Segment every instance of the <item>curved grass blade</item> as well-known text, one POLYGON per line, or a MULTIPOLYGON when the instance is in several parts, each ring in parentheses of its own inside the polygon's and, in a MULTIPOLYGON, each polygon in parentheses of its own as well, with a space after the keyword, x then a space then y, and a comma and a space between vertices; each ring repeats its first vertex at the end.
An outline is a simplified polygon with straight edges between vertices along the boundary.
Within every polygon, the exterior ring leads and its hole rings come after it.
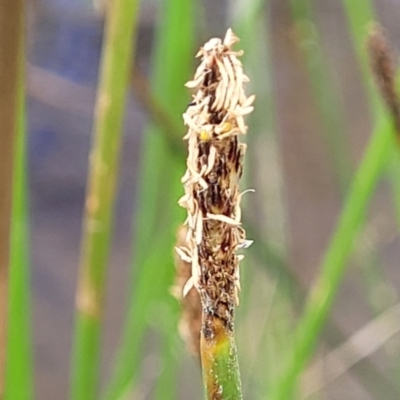
POLYGON ((379 121, 370 141, 361 163, 357 171, 337 227, 330 242, 320 269, 320 273, 306 302, 304 314, 295 333, 294 358, 285 371, 282 377, 273 388, 270 399, 275 400, 285 400, 293 396, 298 377, 312 353, 315 344, 332 306, 336 294, 346 268, 346 262, 351 254, 354 240, 361 225, 364 221, 366 210, 373 191, 390 155, 394 140, 392 125, 388 115, 384 115, 379 121))

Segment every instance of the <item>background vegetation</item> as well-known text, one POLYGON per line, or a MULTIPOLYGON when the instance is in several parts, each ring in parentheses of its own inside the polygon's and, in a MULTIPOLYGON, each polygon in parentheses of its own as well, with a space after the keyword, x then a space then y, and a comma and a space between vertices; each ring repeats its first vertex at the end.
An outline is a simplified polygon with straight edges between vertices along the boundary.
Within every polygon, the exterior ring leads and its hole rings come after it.
MULTIPOLYGON (((12 93, 15 111, 0 113, 0 124, 15 135, 14 145, 2 140, 4 153, 14 158, 0 157, 0 169, 5 172, 12 161, 13 192, 9 184, 10 174, 1 175, 0 235, 9 230, 10 255, 1 246, 0 256, 11 258, 8 274, 1 273, 1 287, 8 287, 7 371, 0 378, 5 384, 4 399, 203 399, 198 360, 188 354, 178 333, 179 305, 169 292, 175 278, 172 251, 177 226, 184 220, 184 213, 176 204, 183 191, 180 180, 185 168, 184 129, 181 116, 191 98, 183 85, 192 75, 197 61, 193 58, 199 46, 211 37, 223 35, 229 25, 242 40, 238 46, 246 51, 242 61, 251 80, 249 91, 257 95, 256 109, 249 119, 248 150, 244 188, 255 188, 257 193, 247 195, 244 210, 244 225, 254 244, 247 252, 242 269, 242 292, 236 327, 245 399, 400 399, 400 318, 399 291, 400 161, 394 126, 373 84, 365 43, 373 20, 382 23, 396 50, 400 39, 400 5, 390 0, 318 0, 234 0, 222 2, 187 0, 90 2, 37 0, 26 3, 26 42, 15 40, 18 51, 5 46, 7 36, 23 38, 22 24, 17 33, 5 30, 0 51, 14 59, 0 76, 0 83, 12 93), (11 211, 6 200, 12 199, 11 211)), ((23 16, 21 7, 0 10, 14 22, 23 16)), ((2 90, 2 111, 8 102, 2 90)))

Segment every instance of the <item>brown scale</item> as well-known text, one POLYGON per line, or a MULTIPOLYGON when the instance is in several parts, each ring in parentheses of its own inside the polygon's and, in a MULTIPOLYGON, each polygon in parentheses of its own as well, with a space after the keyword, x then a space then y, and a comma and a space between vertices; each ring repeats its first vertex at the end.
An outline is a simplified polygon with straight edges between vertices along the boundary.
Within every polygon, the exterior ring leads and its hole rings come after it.
POLYGON ((210 104, 213 104, 215 100, 215 91, 218 84, 219 79, 217 77, 217 73, 215 69, 211 68, 209 72, 205 75, 203 83, 203 88, 205 95, 206 96, 210 96, 210 104))
MULTIPOLYGON (((203 264, 201 261, 202 269, 202 277, 201 282, 204 289, 201 294, 203 300, 203 304, 207 305, 206 309, 207 313, 218 316, 222 320, 229 324, 233 316, 234 308, 230 306, 234 294, 235 288, 233 279, 235 268, 237 268, 237 260, 231 248, 232 231, 237 228, 226 225, 224 232, 219 238, 223 240, 220 246, 220 250, 215 256, 213 260, 209 260, 203 264)), ((216 221, 211 221, 215 230, 221 228, 216 221)), ((200 244, 199 254, 208 252, 200 244)))
MULTIPOLYGON (((198 190, 197 192, 200 208, 204 216, 208 211, 216 214, 224 210, 226 201, 222 195, 220 185, 226 174, 226 168, 223 161, 220 157, 217 157, 212 171, 206 176, 204 178, 208 185, 207 190, 198 190)), ((209 152, 209 146, 203 144, 199 152, 199 160, 203 157, 205 152, 209 152)), ((201 169, 200 165, 197 167, 201 169)), ((199 164, 204 162, 200 161, 199 164)))
POLYGON ((211 114, 210 119, 210 123, 214 125, 219 125, 223 120, 226 114, 226 112, 215 112, 211 114))
POLYGON ((217 213, 224 208, 224 201, 221 195, 220 190, 218 184, 214 184, 209 187, 209 189, 207 192, 207 202, 209 206, 209 209, 215 214, 217 213))
POLYGON ((237 172, 238 176, 238 179, 240 179, 242 175, 243 171, 243 162, 245 151, 245 150, 243 147, 239 149, 239 152, 237 157, 235 161, 235 168, 237 172))
POLYGON ((215 68, 211 68, 214 66, 212 65, 206 72, 205 77, 204 75, 203 86, 204 86, 206 90, 211 86, 215 85, 216 82, 218 82, 217 76, 217 72, 215 68))
POLYGON ((198 147, 199 151, 199 158, 203 157, 204 156, 208 157, 209 156, 210 148, 211 143, 208 141, 199 141, 198 147))
POLYGON ((229 149, 228 158, 231 162, 235 162, 240 154, 240 151, 238 151, 238 140, 236 136, 234 136, 230 138, 230 144, 229 149))

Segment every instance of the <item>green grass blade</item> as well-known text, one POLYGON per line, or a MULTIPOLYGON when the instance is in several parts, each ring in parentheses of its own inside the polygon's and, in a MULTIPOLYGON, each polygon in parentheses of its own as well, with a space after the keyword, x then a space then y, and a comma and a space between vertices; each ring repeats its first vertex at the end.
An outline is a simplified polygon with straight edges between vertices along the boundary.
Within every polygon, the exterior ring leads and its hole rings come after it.
POLYGON ((118 166, 126 92, 132 60, 134 36, 138 10, 138 0, 116 0, 111 2, 108 9, 95 114, 93 145, 90 158, 90 169, 88 177, 88 188, 82 248, 79 285, 77 295, 77 308, 75 338, 73 353, 71 398, 75 400, 89 400, 97 398, 98 384, 98 374, 100 359, 100 342, 105 286, 105 275, 111 239, 112 218, 117 182, 118 166))
MULTIPOLYGON (((22 52, 22 43, 24 23, 24 3, 20 0, 12 2, 0 2, 0 11, 0 108, 1 143, 0 148, 0 398, 4 398, 6 381, 7 368, 6 364, 7 358, 7 338, 9 323, 8 313, 9 309, 10 273, 11 251, 10 247, 11 241, 11 230, 13 207, 12 209, 13 195, 13 188, 15 157, 15 148, 18 135, 21 112, 19 105, 20 91, 20 60, 22 52)), ((15 269, 12 270, 15 278, 15 269)))
POLYGON ((26 110, 25 103, 25 62, 24 29, 20 33, 22 39, 19 53, 19 61, 17 134, 14 151, 13 201, 12 206, 10 261, 9 292, 9 318, 7 348, 7 362, 5 400, 19 399, 25 400, 33 398, 33 390, 31 334, 30 305, 31 301, 30 282, 29 254, 28 219, 27 170, 26 110))
POLYGON ((312 353, 319 334, 326 320, 332 305, 347 264, 346 263, 351 253, 355 237, 364 219, 368 203, 380 175, 389 157, 393 143, 393 131, 390 119, 386 116, 381 119, 371 139, 360 166, 357 172, 337 227, 330 242, 321 267, 321 271, 307 301, 304 314, 295 333, 295 339, 294 358, 272 391, 270 399, 275 400, 287 400, 293 395, 298 377, 312 353))
MULTIPOLYGON (((135 255, 133 261, 129 305, 121 344, 118 350, 114 371, 104 399, 111 400, 118 399, 128 386, 135 387, 139 375, 141 349, 146 329, 151 322, 152 310, 157 310, 161 303, 163 310, 168 309, 175 320, 177 316, 175 300, 169 295, 169 288, 172 284, 174 271, 172 251, 175 240, 175 227, 184 219, 184 213, 177 205, 177 200, 182 194, 180 179, 184 171, 184 160, 177 159, 178 152, 172 153, 165 134, 162 127, 152 125, 145 131, 142 148, 141 174, 139 178, 138 193, 139 199, 136 214, 134 247, 135 255)), ((184 136, 181 115, 189 98, 183 84, 188 79, 191 69, 193 50, 193 3, 187 0, 163 1, 159 14, 159 18, 153 62, 152 93, 171 118, 175 126, 181 126, 183 130, 172 133, 180 137, 184 136)), ((169 380, 170 390, 162 393, 163 399, 174 398, 172 385, 176 381, 163 372, 158 380, 162 387, 166 387, 165 379, 169 380)), ((176 335, 176 323, 173 329, 169 331, 164 339, 167 346, 176 335)), ((169 365, 165 355, 161 363, 169 365)), ((173 353, 167 351, 162 353, 169 356, 173 353)))
POLYGON ((390 174, 392 178, 393 192, 395 208, 396 217, 396 221, 399 228, 400 230, 400 181, 399 177, 400 171, 400 158, 398 152, 397 153, 394 157, 392 162, 390 166, 390 174))

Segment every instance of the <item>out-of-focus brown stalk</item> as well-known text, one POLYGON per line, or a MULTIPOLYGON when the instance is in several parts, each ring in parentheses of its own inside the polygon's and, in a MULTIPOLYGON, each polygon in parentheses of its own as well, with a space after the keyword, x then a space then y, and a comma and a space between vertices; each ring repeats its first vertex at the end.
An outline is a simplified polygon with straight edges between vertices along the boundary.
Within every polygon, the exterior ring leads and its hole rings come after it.
POLYGON ((8 280, 10 232, 12 188, 13 161, 14 145, 17 127, 18 83, 19 60, 23 19, 23 0, 0 1, 0 131, 0 399, 3 398, 5 373, 6 343, 8 296, 8 280))
MULTIPOLYGON (((176 275, 175 284, 172 289, 172 293, 181 303, 182 313, 179 325, 179 329, 181 336, 185 342, 189 351, 195 355, 200 355, 200 336, 202 312, 201 304, 199 294, 193 286, 183 298, 183 290, 187 281, 191 278, 191 263, 176 254, 175 260, 176 270, 176 275)), ((177 235, 177 246, 178 248, 186 246, 186 239, 187 231, 186 227, 181 226, 178 230, 177 235)))
POLYGON ((370 31, 367 43, 370 57, 371 68, 373 72, 376 82, 387 107, 391 113, 394 125, 396 130, 397 138, 400 142, 400 104, 398 94, 396 88, 396 72, 395 53, 387 38, 383 29, 380 25, 374 24, 370 31))
POLYGON ((242 173, 245 145, 239 141, 239 135, 246 134, 247 130, 243 116, 253 111, 254 96, 246 97, 243 86, 248 80, 242 69, 242 65, 238 58, 243 53, 233 51, 231 46, 239 40, 229 28, 223 41, 216 38, 212 39, 201 48, 198 54, 202 59, 193 80, 187 83, 187 87, 194 89, 193 99, 183 117, 189 131, 184 138, 188 141, 187 171, 182 179, 186 194, 180 199, 179 204, 187 209, 187 225, 186 245, 176 247, 177 251, 183 260, 191 264, 191 275, 182 291, 184 296, 194 287, 200 295, 202 309, 201 344, 200 348, 204 381, 208 399, 216 400, 233 399, 242 399, 238 364, 234 339, 234 320, 235 308, 238 303, 239 279, 239 262, 242 256, 236 254, 237 249, 247 247, 249 242, 245 240, 245 232, 241 225, 240 193, 238 183, 242 173))
POLYGON ((135 95, 143 106, 145 111, 148 113, 153 120, 162 130, 167 140, 167 144, 170 148, 172 153, 178 152, 183 155, 184 153, 184 149, 181 141, 175 133, 180 130, 180 126, 175 123, 159 101, 154 95, 152 91, 149 83, 145 76, 141 75, 136 68, 133 72, 131 82, 135 95))

